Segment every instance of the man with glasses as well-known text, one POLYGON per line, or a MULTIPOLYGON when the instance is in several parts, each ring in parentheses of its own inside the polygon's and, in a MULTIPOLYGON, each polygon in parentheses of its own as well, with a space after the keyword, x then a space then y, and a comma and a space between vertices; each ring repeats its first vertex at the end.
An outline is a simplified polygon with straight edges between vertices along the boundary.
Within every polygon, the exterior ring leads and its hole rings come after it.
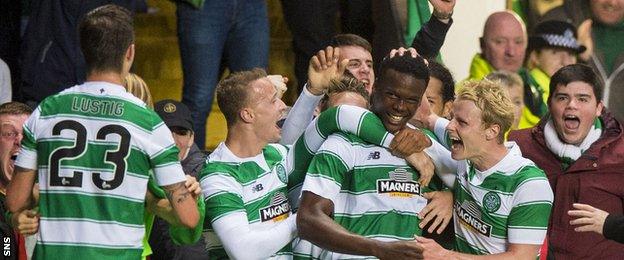
MULTIPOLYGON (((23 137, 21 128, 32 112, 32 109, 26 105, 18 102, 9 102, 0 105, 0 214, 0 232, 4 239, 8 238, 11 245, 11 252, 7 259, 12 259, 9 257, 18 257, 17 251, 26 257, 23 245, 23 237, 16 234, 10 226, 11 220, 5 217, 6 210, 4 204, 6 193, 6 189, 11 179, 13 171, 15 158, 19 152, 20 147, 20 143, 23 137)), ((36 230, 37 222, 34 211, 27 211, 28 214, 23 214, 18 216, 30 219, 19 228, 24 231, 36 230)))

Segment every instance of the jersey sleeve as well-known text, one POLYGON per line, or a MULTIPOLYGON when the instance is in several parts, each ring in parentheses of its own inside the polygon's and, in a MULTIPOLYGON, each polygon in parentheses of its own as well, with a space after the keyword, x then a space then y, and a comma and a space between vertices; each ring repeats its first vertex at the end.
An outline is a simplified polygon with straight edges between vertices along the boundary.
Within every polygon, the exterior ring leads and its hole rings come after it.
POLYGON ((155 179, 159 186, 164 186, 180 182, 185 181, 184 173, 178 159, 179 150, 175 145, 171 132, 161 120, 159 122, 151 133, 149 141, 143 143, 144 149, 150 157, 150 165, 154 172, 155 179))
MULTIPOLYGON (((545 176, 534 176, 526 179, 519 184, 513 196, 512 209, 508 218, 508 235, 509 243, 518 244, 542 244, 545 238, 553 201, 553 194, 548 181, 545 176)), ((542 171, 533 167, 530 171, 542 171)))
POLYGON ((239 183, 229 174, 221 172, 209 172, 210 167, 205 167, 201 174, 200 183, 205 202, 206 212, 206 220, 211 223, 224 216, 238 212, 246 215, 242 197, 243 189, 240 183, 239 183))
POLYGON ((20 152, 15 162, 15 165, 26 169, 37 170, 37 154, 36 147, 37 139, 35 133, 40 114, 39 106, 31 115, 24 124, 23 129, 23 138, 21 142, 21 147, 20 152))
POLYGON ((320 147, 319 151, 313 158, 306 175, 302 190, 311 192, 324 198, 334 201, 338 195, 345 180, 345 176, 354 166, 355 159, 351 145, 341 137, 337 135, 333 135, 320 147))

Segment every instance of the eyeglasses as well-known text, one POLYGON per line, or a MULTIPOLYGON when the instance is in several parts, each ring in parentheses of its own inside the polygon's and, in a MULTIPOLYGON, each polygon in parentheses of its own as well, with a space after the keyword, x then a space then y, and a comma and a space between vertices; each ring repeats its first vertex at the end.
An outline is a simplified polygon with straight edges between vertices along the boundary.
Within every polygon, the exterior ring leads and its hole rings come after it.
POLYGON ((18 136, 22 136, 22 133, 21 133, 14 131, 2 131, 1 133, 0 131, 0 136, 2 136, 4 138, 10 139, 14 139, 18 137, 18 136))

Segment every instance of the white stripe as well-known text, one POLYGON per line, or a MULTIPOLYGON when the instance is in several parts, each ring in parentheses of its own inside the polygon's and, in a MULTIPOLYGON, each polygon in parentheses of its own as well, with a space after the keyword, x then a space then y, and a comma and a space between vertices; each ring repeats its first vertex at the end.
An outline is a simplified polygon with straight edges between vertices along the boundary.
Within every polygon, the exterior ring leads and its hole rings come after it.
POLYGON ((546 228, 542 229, 543 230, 537 229, 526 229, 512 228, 508 228, 508 237, 509 243, 518 244, 528 244, 541 245, 544 241, 547 232, 546 228))
POLYGON ((535 201, 548 201, 552 204, 554 198, 552 190, 548 181, 546 178, 538 179, 530 180, 519 186, 514 194, 513 203, 514 206, 517 205, 535 201))
POLYGON ((374 212, 384 212, 395 211, 402 214, 407 214, 414 215, 419 213, 427 204, 427 200, 421 196, 415 195, 408 197, 391 196, 390 194, 378 194, 375 190, 374 192, 355 195, 356 194, 340 193, 334 201, 334 214, 341 215, 345 214, 352 215, 361 215, 374 212))
MULTIPOLYGON (((87 171, 82 171, 82 184, 78 187, 50 186, 49 181, 49 171, 41 168, 39 171, 39 184, 41 192, 60 193, 74 193, 100 195, 108 195, 126 199, 138 202, 143 202, 145 197, 148 182, 147 178, 141 178, 126 174, 120 186, 111 190, 102 190, 94 184, 92 180, 93 172, 87 171)), ((59 176, 64 177, 75 177, 74 169, 61 168, 59 172, 59 176)), ((103 180, 106 177, 102 177, 103 180)))
POLYGON ((38 169, 37 164, 37 153, 34 151, 29 150, 21 148, 19 153, 15 161, 15 165, 26 169, 36 170, 38 169))
POLYGON ((114 248, 133 248, 138 249, 142 248, 142 240, 145 233, 144 227, 132 227, 106 223, 97 223, 85 221, 66 221, 41 218, 40 223, 38 242, 46 243, 79 244, 94 244, 94 246, 114 248))
POLYGON ((301 191, 308 191, 313 193, 324 198, 334 201, 337 197, 340 191, 340 186, 337 185, 336 182, 329 180, 329 179, 317 176, 313 176, 308 174, 305 178, 301 191))
POLYGON ((337 122, 341 129, 346 132, 358 135, 360 129, 358 127, 361 121, 367 110, 359 107, 347 105, 342 105, 337 112, 338 114, 337 122))
POLYGON ((165 186, 185 181, 186 179, 185 175, 179 162, 161 167, 159 167, 153 169, 156 182, 159 186, 165 186))
POLYGON ((225 192, 239 194, 242 198, 243 189, 242 185, 236 181, 233 177, 225 173, 221 173, 219 174, 213 174, 205 177, 200 180, 200 183, 204 197, 208 198, 212 196, 217 193, 225 192))

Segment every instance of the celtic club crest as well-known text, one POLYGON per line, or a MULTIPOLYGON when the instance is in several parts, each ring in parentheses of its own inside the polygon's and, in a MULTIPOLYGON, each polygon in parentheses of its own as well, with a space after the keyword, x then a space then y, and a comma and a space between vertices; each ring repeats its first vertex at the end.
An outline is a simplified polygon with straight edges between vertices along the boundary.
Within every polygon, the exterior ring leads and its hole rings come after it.
POLYGON ((499 195, 497 193, 490 191, 483 197, 482 205, 483 205, 487 212, 496 212, 500 207, 501 203, 501 199, 499 195))
POLYGON ((288 177, 285 168, 282 164, 283 163, 278 163, 276 167, 276 172, 280 181, 286 184, 287 184, 288 180, 288 177))

